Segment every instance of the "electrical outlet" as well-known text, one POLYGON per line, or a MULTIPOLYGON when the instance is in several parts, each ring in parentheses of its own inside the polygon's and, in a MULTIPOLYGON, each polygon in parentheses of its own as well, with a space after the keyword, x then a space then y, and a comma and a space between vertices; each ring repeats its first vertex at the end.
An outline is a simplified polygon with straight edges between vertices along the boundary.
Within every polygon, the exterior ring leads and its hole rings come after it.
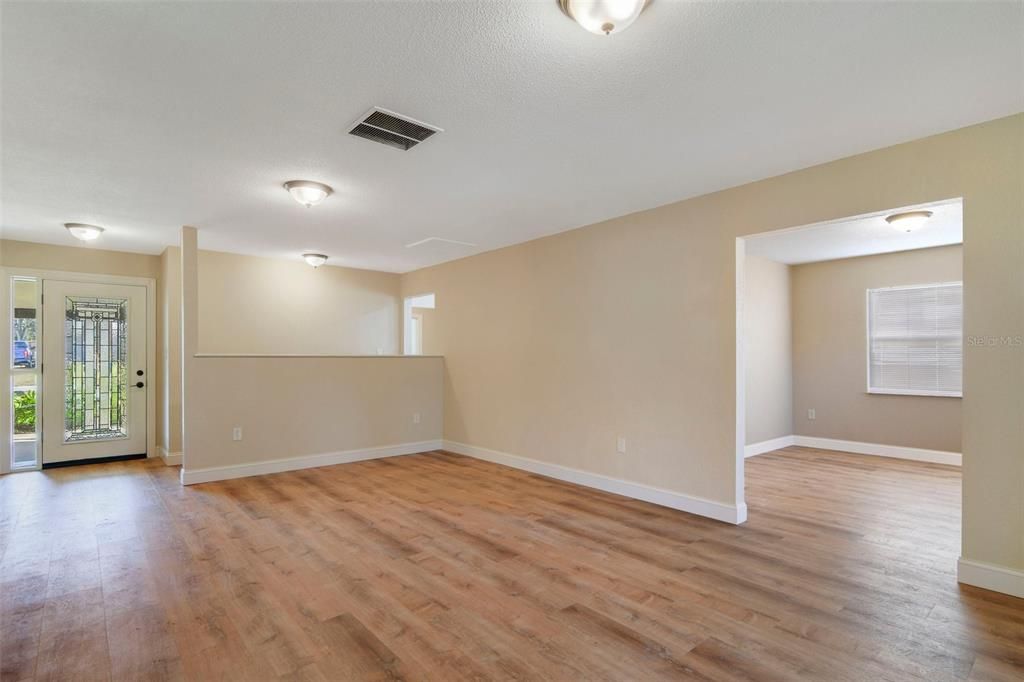
POLYGON ((234 427, 232 433, 232 441, 242 441, 242 427, 234 427))
POLYGON ((626 439, 623 437, 619 437, 617 440, 617 453, 622 454, 626 454, 626 439))
POLYGON ((421 421, 421 415, 418 411, 413 414, 413 423, 418 425, 421 421))
POLYGON ((816 418, 816 412, 814 408, 809 408, 807 411, 807 418, 810 420, 815 420, 816 418))

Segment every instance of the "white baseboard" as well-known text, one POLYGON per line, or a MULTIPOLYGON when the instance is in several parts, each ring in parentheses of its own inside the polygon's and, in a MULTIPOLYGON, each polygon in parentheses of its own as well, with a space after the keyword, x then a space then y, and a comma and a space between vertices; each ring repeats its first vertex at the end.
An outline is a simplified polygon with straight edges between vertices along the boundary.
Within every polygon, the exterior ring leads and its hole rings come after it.
POLYGON ((252 476, 356 462, 366 460, 419 453, 441 449, 443 441, 431 440, 387 446, 374 447, 280 459, 268 460, 244 464, 196 469, 187 469, 183 467, 181 471, 181 484, 189 485, 252 476))
POLYGON ((747 516, 746 504, 731 505, 624 480, 610 477, 476 446, 445 440, 443 446, 445 450, 587 487, 593 488, 734 524, 745 523, 747 516))
POLYGON ((880 444, 796 435, 793 444, 799 446, 902 459, 942 464, 960 466, 962 461, 961 453, 880 444))
POLYGON ((790 435, 746 445, 744 449, 744 457, 747 458, 791 446, 795 444, 794 435, 790 435))
POLYGON ((158 450, 159 456, 163 461, 166 466, 177 466, 182 464, 182 452, 168 452, 164 447, 159 447, 158 450))
POLYGON ((1018 597, 1024 598, 1024 571, 962 558, 958 559, 958 582, 1018 597))
POLYGON ((843 440, 808 436, 792 435, 746 445, 744 449, 744 457, 751 457, 794 445, 799 446, 869 455, 959 466, 961 465, 962 457, 961 453, 843 440))

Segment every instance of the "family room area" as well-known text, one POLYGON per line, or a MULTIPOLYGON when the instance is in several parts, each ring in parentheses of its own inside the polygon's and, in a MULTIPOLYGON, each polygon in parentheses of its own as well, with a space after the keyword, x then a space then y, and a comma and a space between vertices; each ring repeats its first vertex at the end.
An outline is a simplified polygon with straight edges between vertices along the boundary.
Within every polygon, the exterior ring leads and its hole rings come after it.
POLYGON ((666 0, 39 1, 0 0, 0 675, 0 682, 484 680, 940 681, 1021 682, 1024 666, 1024 0, 757 2, 666 0))

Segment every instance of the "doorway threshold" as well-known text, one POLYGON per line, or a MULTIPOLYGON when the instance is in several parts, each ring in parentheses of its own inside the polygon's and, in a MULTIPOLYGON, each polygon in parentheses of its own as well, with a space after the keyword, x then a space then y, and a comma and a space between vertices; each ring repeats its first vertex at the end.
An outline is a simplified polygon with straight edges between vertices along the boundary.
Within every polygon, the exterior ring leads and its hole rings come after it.
POLYGON ((83 465, 106 463, 148 458, 145 453, 135 454, 121 455, 93 458, 44 463, 42 465, 42 469, 49 469, 83 465))

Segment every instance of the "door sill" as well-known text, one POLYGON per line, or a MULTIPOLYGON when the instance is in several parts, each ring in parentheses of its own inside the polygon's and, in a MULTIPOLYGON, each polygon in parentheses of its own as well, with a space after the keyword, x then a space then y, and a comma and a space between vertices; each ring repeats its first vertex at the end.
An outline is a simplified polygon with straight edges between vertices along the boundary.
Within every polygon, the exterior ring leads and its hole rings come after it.
POLYGON ((144 453, 138 454, 121 455, 93 458, 44 463, 42 465, 42 469, 60 468, 72 466, 114 462, 141 459, 144 459, 148 456, 144 453))

